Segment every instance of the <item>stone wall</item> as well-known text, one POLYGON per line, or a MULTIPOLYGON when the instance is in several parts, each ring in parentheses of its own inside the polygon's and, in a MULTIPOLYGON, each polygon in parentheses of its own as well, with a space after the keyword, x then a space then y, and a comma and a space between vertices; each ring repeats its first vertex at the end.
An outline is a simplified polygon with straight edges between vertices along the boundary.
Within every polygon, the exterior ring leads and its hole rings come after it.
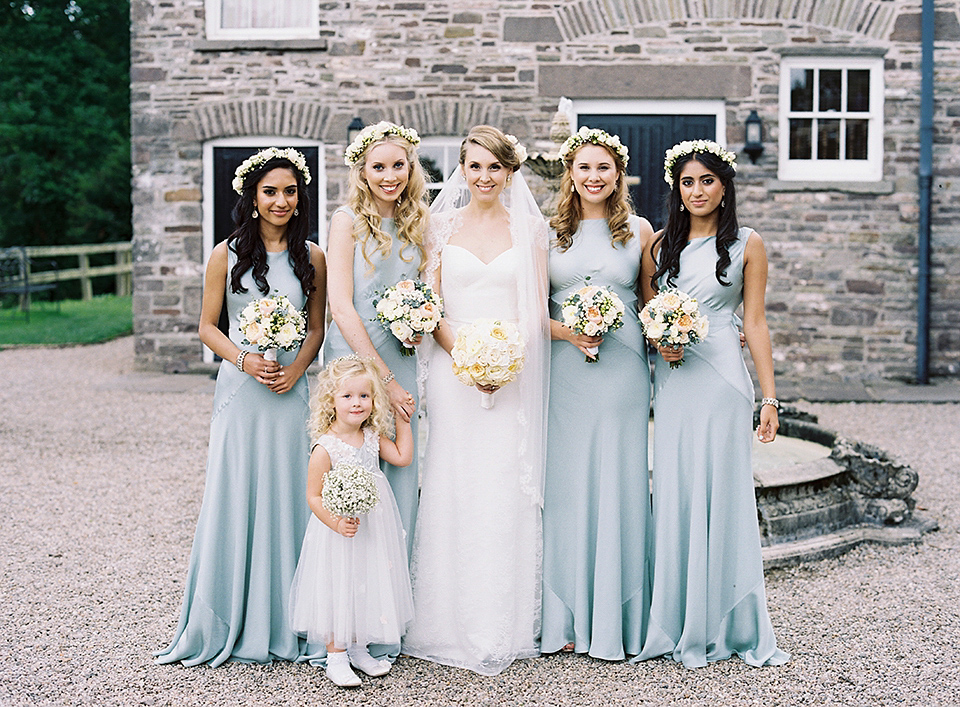
MULTIPOLYGON (((321 140, 326 144, 327 196, 331 209, 342 199, 345 173, 341 158, 347 122, 356 114, 368 122, 384 118, 405 122, 426 135, 462 135, 473 123, 490 122, 528 142, 545 139, 558 98, 724 98, 728 145, 736 151, 743 145, 743 120, 754 109, 764 120, 766 152, 755 166, 744 157, 739 179, 741 219, 763 235, 770 256, 769 311, 778 373, 795 381, 914 377, 915 366, 918 119, 920 74, 919 2, 903 0, 767 0, 676 3, 669 0, 464 2, 334 1, 321 3, 321 38, 315 41, 230 43, 205 41, 203 0, 132 1, 132 88, 135 233, 135 329, 140 366, 180 371, 198 365, 201 350, 196 331, 202 279, 201 194, 203 141, 217 137, 272 134, 321 140), (868 184, 793 184, 776 181, 779 62, 785 51, 845 56, 862 52, 885 56, 885 143, 882 181, 868 184)), ((938 2, 931 369, 934 374, 960 375, 960 29, 955 2, 938 2)))

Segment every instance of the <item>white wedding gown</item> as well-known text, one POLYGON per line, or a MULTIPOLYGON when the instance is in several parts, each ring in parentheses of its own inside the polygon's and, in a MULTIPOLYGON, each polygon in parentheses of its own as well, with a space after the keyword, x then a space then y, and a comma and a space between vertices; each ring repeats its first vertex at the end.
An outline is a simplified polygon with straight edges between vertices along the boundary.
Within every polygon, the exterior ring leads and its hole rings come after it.
MULTIPOLYGON (((518 382, 510 383, 495 393, 493 409, 481 408, 481 392, 458 381, 452 373, 450 357, 440 346, 433 346, 426 385, 428 439, 425 452, 420 503, 411 568, 416 616, 403 641, 403 653, 448 665, 465 668, 484 675, 497 675, 515 659, 538 656, 541 537, 539 504, 520 488, 521 410, 518 382)), ((481 317, 515 321, 518 317, 517 294, 518 249, 513 247, 486 264, 462 247, 448 243, 442 249, 440 270, 446 320, 453 328, 481 317)))

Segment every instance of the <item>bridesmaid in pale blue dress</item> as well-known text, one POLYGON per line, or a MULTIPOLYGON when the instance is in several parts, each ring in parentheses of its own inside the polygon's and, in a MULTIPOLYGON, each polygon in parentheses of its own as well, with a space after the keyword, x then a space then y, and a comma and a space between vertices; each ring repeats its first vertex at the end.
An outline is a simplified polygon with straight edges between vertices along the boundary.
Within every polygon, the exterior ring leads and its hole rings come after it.
MULTIPOLYGON (((346 150, 346 159, 350 166, 347 204, 334 213, 331 223, 328 247, 328 293, 332 318, 323 349, 324 362, 353 353, 373 359, 383 379, 396 414, 411 422, 415 442, 418 437, 416 356, 402 354, 403 345, 377 322, 374 301, 376 294, 404 279, 418 279, 423 261, 423 239, 428 213, 424 198, 426 190, 425 179, 416 152, 419 139, 415 131, 385 121, 364 129, 346 150)), ((395 467, 381 460, 381 467, 394 493, 406 535, 408 558, 411 554, 418 504, 418 477, 416 451, 413 463, 406 467, 395 467)), ((406 343, 413 346, 419 343, 418 339, 406 343)), ((415 348, 406 348, 411 355, 415 348)))
POLYGON ((753 230, 737 226, 734 155, 709 140, 681 143, 667 153, 666 178, 671 185, 667 225, 644 251, 641 281, 645 301, 659 288, 674 287, 696 298, 710 325, 705 341, 679 350, 660 345, 656 363, 654 405, 653 516, 655 525, 654 582, 649 628, 639 660, 667 656, 691 669, 738 654, 748 665, 783 665, 790 656, 778 648, 766 606, 761 549, 751 462, 751 428, 755 394, 740 348, 734 312, 743 305, 743 331, 752 356, 763 397, 757 436, 762 443, 774 440, 778 425, 771 343, 764 308, 768 264, 763 242, 753 230))
POLYGON ((228 660, 263 663, 276 659, 295 660, 312 652, 310 647, 289 630, 288 596, 310 512, 304 493, 310 448, 305 425, 309 413, 306 369, 316 357, 322 341, 325 300, 325 263, 321 248, 307 241, 310 204, 305 187, 310 178, 303 156, 296 151, 267 148, 240 166, 234 186, 242 195, 232 213, 238 229, 213 249, 206 268, 199 332, 201 340, 222 358, 216 384, 205 489, 187 574, 180 619, 170 646, 155 655, 157 662, 216 666, 228 660), (277 362, 267 360, 253 346, 243 344, 237 316, 249 302, 275 292, 287 295, 296 308, 305 309, 308 332, 298 351, 280 351, 277 362), (229 317, 229 338, 217 328, 224 304, 229 317))
POLYGON ((543 517, 544 537, 541 651, 547 653, 566 650, 615 661, 640 652, 644 639, 651 586, 645 563, 650 514, 647 444, 650 396, 650 377, 645 343, 637 316, 637 287, 642 250, 654 233, 648 221, 631 213, 626 182, 627 150, 616 137, 599 130, 580 129, 560 150, 566 166, 561 183, 557 215, 550 221, 555 235, 549 256, 552 347, 549 404, 547 460, 543 517), (623 326, 599 338, 579 334, 561 323, 561 304, 571 293, 587 284, 609 287, 624 302, 623 326), (585 362, 597 355, 597 363, 585 362))

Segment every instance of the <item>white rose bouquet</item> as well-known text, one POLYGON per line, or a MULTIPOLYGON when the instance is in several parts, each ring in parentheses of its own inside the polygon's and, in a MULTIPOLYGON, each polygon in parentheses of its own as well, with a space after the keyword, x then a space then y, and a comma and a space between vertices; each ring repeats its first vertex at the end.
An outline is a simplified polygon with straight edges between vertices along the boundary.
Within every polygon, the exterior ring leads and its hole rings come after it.
POLYGON ((408 341, 419 335, 433 333, 443 317, 442 300, 428 284, 418 280, 405 279, 377 294, 374 304, 377 312, 376 320, 400 341, 402 356, 412 356, 416 350, 408 341))
MULTIPOLYGON (((451 353, 453 372, 462 383, 470 386, 479 385, 500 387, 516 379, 524 364, 525 346, 519 330, 515 324, 498 320, 480 319, 459 328, 451 353)), ((482 393, 481 406, 488 409, 493 407, 493 394, 482 393)))
POLYGON ((264 359, 277 361, 277 350, 291 351, 297 348, 305 338, 306 330, 306 322, 302 313, 296 309, 285 295, 277 294, 252 301, 239 314, 239 328, 244 337, 242 343, 257 346, 259 350, 264 352, 264 359))
POLYGON ((325 474, 321 498, 322 506, 335 516, 355 518, 374 509, 379 502, 380 498, 375 479, 372 473, 361 465, 344 462, 339 462, 325 474))
MULTIPOLYGON (((697 300, 689 295, 674 288, 669 288, 661 291, 640 310, 639 317, 645 336, 663 346, 684 346, 697 344, 707 337, 709 329, 709 322, 706 316, 700 312, 697 300)), ((669 363, 671 368, 677 368, 685 361, 682 357, 679 361, 669 363)))
MULTIPOLYGON (((573 293, 563 301, 561 310, 563 324, 579 334, 590 336, 599 336, 619 328, 623 325, 624 304, 618 295, 606 287, 587 284, 573 293)), ((599 362, 598 347, 589 347, 589 351, 594 357, 586 356, 585 361, 589 363, 599 362)))

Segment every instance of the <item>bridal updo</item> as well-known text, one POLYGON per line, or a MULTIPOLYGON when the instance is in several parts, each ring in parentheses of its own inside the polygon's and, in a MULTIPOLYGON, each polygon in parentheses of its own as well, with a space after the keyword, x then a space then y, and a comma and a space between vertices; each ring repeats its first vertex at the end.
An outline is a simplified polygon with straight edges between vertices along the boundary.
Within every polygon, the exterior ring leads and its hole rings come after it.
POLYGON ((472 128, 461 145, 459 159, 461 165, 465 164, 467 144, 474 144, 484 148, 493 154, 499 163, 511 172, 515 172, 520 168, 522 161, 515 144, 502 131, 492 126, 480 125, 472 128))

